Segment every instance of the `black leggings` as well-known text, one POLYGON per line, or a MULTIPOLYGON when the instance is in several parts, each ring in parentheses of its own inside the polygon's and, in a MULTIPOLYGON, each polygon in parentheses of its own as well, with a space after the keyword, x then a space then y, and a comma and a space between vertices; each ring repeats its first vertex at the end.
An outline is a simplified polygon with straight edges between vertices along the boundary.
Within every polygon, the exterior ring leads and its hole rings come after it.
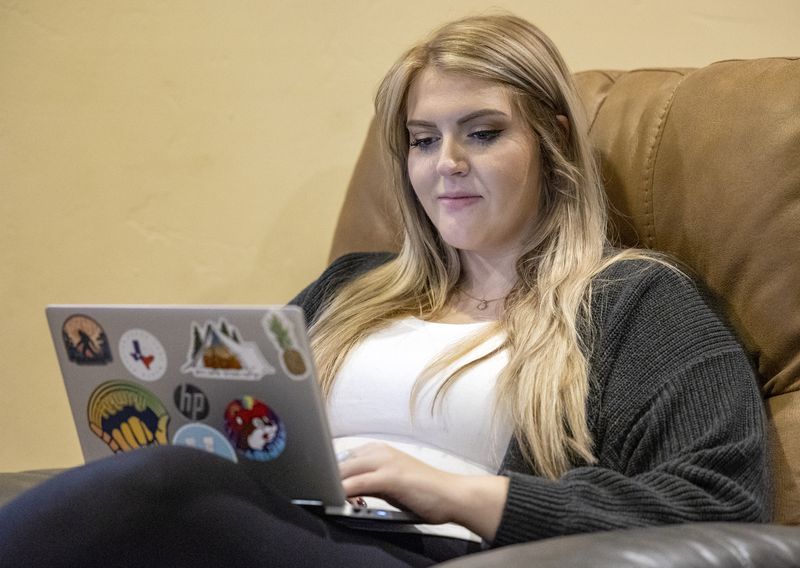
POLYGON ((230 566, 234 567, 257 566, 291 567, 308 566, 426 566, 476 550, 475 544, 439 537, 354 530, 303 510, 268 489, 265 483, 251 477, 238 465, 200 450, 170 446, 136 451, 103 459, 63 473, 22 495, 0 510, 0 567, 47 566, 230 566))

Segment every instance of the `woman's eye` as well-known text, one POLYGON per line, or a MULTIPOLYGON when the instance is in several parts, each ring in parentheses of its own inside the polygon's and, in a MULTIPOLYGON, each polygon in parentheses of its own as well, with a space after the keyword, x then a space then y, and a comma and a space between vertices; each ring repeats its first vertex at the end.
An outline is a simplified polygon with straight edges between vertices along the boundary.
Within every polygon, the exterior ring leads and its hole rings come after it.
POLYGON ((411 140, 410 145, 413 148, 425 149, 433 145, 436 141, 436 137, 421 137, 419 138, 415 138, 411 140))
POLYGON ((471 133, 469 136, 481 142, 490 142, 497 138, 501 134, 502 130, 497 129, 495 130, 482 130, 471 133))

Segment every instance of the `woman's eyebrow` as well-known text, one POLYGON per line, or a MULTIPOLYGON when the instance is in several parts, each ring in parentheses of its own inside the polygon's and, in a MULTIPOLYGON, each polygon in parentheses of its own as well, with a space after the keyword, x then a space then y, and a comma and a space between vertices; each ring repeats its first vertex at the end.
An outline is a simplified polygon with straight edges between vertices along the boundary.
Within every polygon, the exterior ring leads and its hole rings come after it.
MULTIPOLYGON (((501 116, 505 118, 509 118, 508 114, 500 110, 487 108, 488 109, 482 109, 471 112, 461 117, 456 121, 459 126, 474 119, 489 116, 501 116)), ((413 119, 407 121, 406 126, 409 127, 413 126, 424 127, 435 127, 434 123, 428 121, 413 119)))

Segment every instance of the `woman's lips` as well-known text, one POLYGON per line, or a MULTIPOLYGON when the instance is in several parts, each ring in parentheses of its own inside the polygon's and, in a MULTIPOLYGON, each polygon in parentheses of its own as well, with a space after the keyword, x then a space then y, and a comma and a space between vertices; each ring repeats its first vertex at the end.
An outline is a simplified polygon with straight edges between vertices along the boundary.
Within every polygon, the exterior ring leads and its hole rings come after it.
POLYGON ((445 209, 449 211, 459 211, 469 207, 479 202, 482 198, 481 196, 472 194, 456 194, 452 195, 445 195, 438 197, 438 200, 445 209))

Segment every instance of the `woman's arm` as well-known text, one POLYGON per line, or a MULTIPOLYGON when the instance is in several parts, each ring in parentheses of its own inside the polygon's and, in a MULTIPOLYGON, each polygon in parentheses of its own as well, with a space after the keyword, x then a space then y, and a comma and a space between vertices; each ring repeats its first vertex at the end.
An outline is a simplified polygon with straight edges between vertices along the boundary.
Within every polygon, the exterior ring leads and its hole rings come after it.
POLYGON ((494 544, 503 545, 555 536, 601 530, 686 522, 727 521, 763 522, 769 519, 769 481, 764 420, 760 400, 754 388, 738 388, 708 380, 709 375, 726 369, 726 381, 743 384, 736 376, 747 376, 746 360, 722 353, 701 361, 673 380, 641 411, 605 417, 610 422, 600 442, 597 465, 573 468, 556 481, 521 473, 510 473, 509 497, 494 544))
POLYGON ((492 475, 472 476, 449 473, 432 467, 386 444, 380 443, 370 443, 349 451, 349 457, 339 464, 343 486, 348 497, 367 495, 379 497, 404 509, 410 510, 421 516, 426 522, 434 524, 452 522, 462 525, 489 542, 493 540, 504 509, 509 482, 508 477, 492 475))
POLYGON ((517 451, 511 451, 505 465, 510 472, 509 496, 494 544, 509 544, 553 536, 600 530, 681 522, 724 521, 759 522, 769 520, 770 496, 765 412, 751 362, 735 338, 689 279, 666 267, 619 262, 595 287, 595 323, 597 332, 591 357, 592 375, 588 412, 597 463, 573 468, 555 481, 531 475, 517 451))

